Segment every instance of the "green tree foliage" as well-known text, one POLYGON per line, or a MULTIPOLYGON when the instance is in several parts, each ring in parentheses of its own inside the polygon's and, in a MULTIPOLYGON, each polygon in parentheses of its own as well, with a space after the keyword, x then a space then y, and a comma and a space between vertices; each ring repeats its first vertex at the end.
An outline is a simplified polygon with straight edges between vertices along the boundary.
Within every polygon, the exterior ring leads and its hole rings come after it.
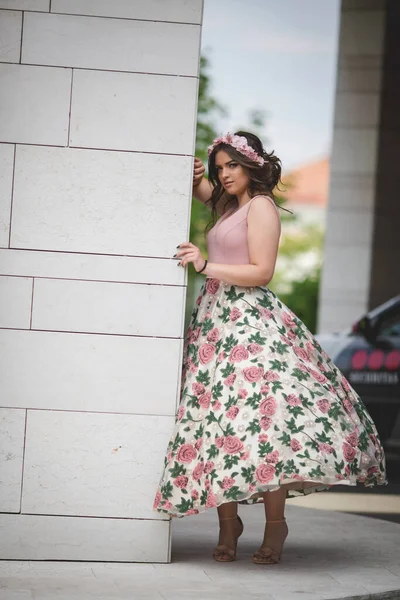
MULTIPOLYGON (((209 74, 209 60, 206 55, 202 55, 200 61, 200 67, 197 122, 195 155, 202 160, 207 170, 208 157, 207 148, 218 134, 216 129, 215 120, 217 116, 223 116, 227 114, 226 110, 213 96, 211 90, 211 82, 209 74)), ((192 197, 191 210, 190 233, 190 241, 201 249, 203 255, 207 256, 205 228, 211 217, 211 210, 192 197)), ((185 330, 189 322, 191 312, 199 286, 203 279, 203 276, 197 276, 192 264, 190 264, 188 270, 188 287, 185 320, 185 330)))
POLYGON ((196 156, 202 160, 206 164, 208 159, 207 150, 208 147, 217 135, 214 119, 217 115, 224 116, 227 114, 227 110, 211 95, 211 80, 208 72, 210 67, 209 59, 203 54, 200 60, 200 76, 199 81, 198 104, 197 126, 196 135, 196 156))
POLYGON ((279 296, 282 301, 299 317, 312 333, 316 333, 320 276, 320 267, 317 267, 310 273, 300 280, 292 282, 292 286, 289 293, 281 293, 279 296))
POLYGON ((324 235, 322 226, 315 223, 298 223, 298 218, 294 226, 290 225, 287 232, 283 229, 283 235, 279 250, 279 255, 274 277, 269 286, 292 311, 302 320, 312 333, 315 333, 317 316, 320 277, 322 258, 323 239, 324 235))
MULTIPOLYGON (((208 157, 207 150, 214 138, 218 135, 214 120, 218 116, 222 116, 226 115, 226 109, 212 96, 211 89, 211 82, 209 74, 209 59, 203 55, 200 61, 200 69, 196 139, 196 148, 195 153, 197 157, 201 159, 207 168, 208 157)), ((205 228, 210 219, 211 215, 210 210, 197 200, 193 198, 191 208, 191 217, 190 240, 201 249, 203 253, 206 253, 206 239, 204 233, 205 228)))

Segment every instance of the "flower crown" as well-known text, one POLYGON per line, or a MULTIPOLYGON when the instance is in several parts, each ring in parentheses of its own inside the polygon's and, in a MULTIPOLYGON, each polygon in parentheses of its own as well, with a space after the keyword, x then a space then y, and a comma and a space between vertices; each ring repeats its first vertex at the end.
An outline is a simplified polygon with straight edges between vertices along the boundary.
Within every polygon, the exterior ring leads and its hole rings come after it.
POLYGON ((239 152, 257 163, 261 166, 264 165, 265 161, 263 157, 258 154, 253 148, 248 145, 247 140, 244 136, 234 135, 227 133, 225 136, 217 137, 208 148, 208 157, 210 155, 216 146, 223 143, 229 145, 233 147, 239 152))

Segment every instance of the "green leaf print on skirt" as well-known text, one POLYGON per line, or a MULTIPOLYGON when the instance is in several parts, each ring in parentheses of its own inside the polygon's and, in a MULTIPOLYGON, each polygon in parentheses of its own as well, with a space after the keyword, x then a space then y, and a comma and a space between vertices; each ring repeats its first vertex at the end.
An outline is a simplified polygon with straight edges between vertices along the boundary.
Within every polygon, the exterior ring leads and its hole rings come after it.
POLYGON ((266 287, 243 288, 208 278, 204 282, 195 306, 185 338, 181 387, 181 400, 164 461, 163 471, 153 506, 154 510, 177 517, 198 513, 226 502, 252 503, 261 500, 261 494, 285 486, 289 496, 321 490, 337 484, 372 486, 386 484, 384 453, 374 424, 360 398, 302 322, 266 287))

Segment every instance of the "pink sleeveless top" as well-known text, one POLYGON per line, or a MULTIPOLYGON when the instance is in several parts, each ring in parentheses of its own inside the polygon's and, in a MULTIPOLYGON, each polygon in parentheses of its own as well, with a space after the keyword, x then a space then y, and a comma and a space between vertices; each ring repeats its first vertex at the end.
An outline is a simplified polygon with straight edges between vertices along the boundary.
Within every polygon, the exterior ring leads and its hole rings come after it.
MULTIPOLYGON (((209 262, 224 264, 250 264, 247 236, 247 215, 253 200, 260 196, 255 196, 246 204, 237 210, 233 208, 224 213, 208 233, 207 242, 208 258, 209 262)), ((275 207, 279 215, 279 211, 272 199, 264 195, 275 207)))

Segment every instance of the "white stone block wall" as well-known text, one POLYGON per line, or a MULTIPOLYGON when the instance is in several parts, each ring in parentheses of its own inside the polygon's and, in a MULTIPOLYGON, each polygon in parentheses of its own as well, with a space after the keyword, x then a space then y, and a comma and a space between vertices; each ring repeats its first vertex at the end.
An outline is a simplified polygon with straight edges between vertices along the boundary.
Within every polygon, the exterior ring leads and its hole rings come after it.
POLYGON ((383 63, 384 53, 386 6, 385 0, 342 0, 334 125, 326 238, 320 296, 319 323, 318 328, 320 332, 336 331, 349 327, 367 311, 369 302, 376 189, 383 63))
POLYGON ((0 559, 39 559, 167 562, 170 558, 170 522, 151 510, 179 397, 186 277, 173 258, 178 243, 188 239, 198 85, 202 0, 0 0, 0 515, 0 559))

